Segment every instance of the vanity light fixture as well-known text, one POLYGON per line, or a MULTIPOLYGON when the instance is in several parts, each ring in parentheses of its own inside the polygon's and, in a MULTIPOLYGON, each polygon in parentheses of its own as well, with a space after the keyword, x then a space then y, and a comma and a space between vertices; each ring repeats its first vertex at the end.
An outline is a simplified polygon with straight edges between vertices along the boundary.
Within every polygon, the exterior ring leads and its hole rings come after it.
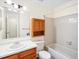
POLYGON ((3 2, 8 5, 11 6, 8 10, 10 10, 11 11, 13 9, 13 11, 17 12, 16 11, 19 11, 19 12, 23 13, 24 11, 28 9, 26 7, 19 4, 17 4, 13 2, 11 0, 6 0, 6 2, 3 2), (13 8, 11 9, 11 8, 13 8), (17 10, 15 11, 15 10, 17 10))

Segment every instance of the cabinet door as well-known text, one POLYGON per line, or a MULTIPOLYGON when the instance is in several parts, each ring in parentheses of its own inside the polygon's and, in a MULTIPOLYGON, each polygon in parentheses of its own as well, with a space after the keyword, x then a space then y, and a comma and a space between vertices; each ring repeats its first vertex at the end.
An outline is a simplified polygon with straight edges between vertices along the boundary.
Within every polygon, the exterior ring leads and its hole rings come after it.
POLYGON ((40 27, 40 22, 37 20, 35 20, 34 25, 35 23, 34 28, 34 30, 37 31, 39 31, 40 27))
POLYGON ((36 59, 36 54, 31 54, 33 55, 24 56, 26 57, 20 58, 21 59, 36 59))
POLYGON ((13 55, 8 57, 2 58, 5 59, 19 59, 17 55, 13 55))
POLYGON ((32 54, 36 54, 36 48, 35 48, 28 50, 20 53, 18 54, 20 58, 24 58, 26 56, 27 58, 27 56, 32 54))
POLYGON ((36 59, 36 55, 34 54, 32 55, 30 55, 26 58, 29 59, 36 59))
POLYGON ((43 19, 37 19, 33 18, 32 23, 32 36, 39 36, 44 35, 45 27, 45 20, 43 19))
POLYGON ((40 31, 44 31, 45 27, 45 21, 44 20, 40 20, 40 31))

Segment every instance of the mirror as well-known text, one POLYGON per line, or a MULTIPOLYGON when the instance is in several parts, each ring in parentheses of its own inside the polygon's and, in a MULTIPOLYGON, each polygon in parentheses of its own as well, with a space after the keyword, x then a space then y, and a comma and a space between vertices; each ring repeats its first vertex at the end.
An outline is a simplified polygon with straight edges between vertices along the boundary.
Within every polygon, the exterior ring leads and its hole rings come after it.
POLYGON ((12 11, 14 10, 8 10, 8 8, 2 7, 0 9, 0 39, 5 39, 12 38, 16 38, 20 35, 18 35, 19 31, 19 25, 18 27, 19 19, 19 13, 17 12, 12 11))
POLYGON ((17 28, 18 30, 18 21, 19 17, 18 19, 19 15, 18 17, 19 14, 17 12, 11 11, 9 11, 8 8, 6 12, 7 12, 6 16, 7 14, 6 25, 7 25, 6 28, 6 38, 15 38, 18 36, 17 32, 18 34, 17 30, 18 32, 17 28))
POLYGON ((24 13, 20 13, 20 11, 16 12, 16 11, 13 10, 15 9, 11 10, 6 7, 2 7, 2 10, 0 10, 0 38, 2 39, 15 38, 23 37, 30 36, 30 28, 29 30, 30 26, 29 28, 30 24, 29 26, 30 20, 29 22, 30 16, 28 16, 28 15, 24 13), (2 20, 1 18, 2 16, 2 20), (1 13, 1 11, 2 11, 2 12, 1 13), (2 15, 1 16, 1 14, 2 14, 2 15), (27 23, 28 23, 28 24, 27 25, 27 23))
POLYGON ((3 18, 2 12, 2 8, 0 6, 0 39, 4 38, 3 37, 2 30, 3 32, 2 27, 3 27, 2 24, 3 20, 2 16, 3 18))
POLYGON ((0 32, 2 29, 2 11, 0 7, 0 32))

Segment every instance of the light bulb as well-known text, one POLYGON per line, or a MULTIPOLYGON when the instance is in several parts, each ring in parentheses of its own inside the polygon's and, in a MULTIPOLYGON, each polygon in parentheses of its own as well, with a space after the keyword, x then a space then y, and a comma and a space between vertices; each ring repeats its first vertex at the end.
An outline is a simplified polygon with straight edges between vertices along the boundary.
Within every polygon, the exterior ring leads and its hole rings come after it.
POLYGON ((13 2, 10 0, 6 0, 7 4, 11 5, 10 4, 13 2))
POLYGON ((18 8, 18 5, 16 4, 14 4, 14 8, 18 8))

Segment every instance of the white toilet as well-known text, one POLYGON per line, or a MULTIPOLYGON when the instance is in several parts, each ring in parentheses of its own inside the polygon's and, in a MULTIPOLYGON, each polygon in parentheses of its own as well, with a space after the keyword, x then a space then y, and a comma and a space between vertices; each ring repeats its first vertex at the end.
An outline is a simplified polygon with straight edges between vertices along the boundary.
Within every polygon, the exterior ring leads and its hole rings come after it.
POLYGON ((39 59, 51 59, 51 56, 49 52, 45 51, 44 50, 44 41, 39 41, 35 42, 37 45, 37 53, 39 57, 39 59))

